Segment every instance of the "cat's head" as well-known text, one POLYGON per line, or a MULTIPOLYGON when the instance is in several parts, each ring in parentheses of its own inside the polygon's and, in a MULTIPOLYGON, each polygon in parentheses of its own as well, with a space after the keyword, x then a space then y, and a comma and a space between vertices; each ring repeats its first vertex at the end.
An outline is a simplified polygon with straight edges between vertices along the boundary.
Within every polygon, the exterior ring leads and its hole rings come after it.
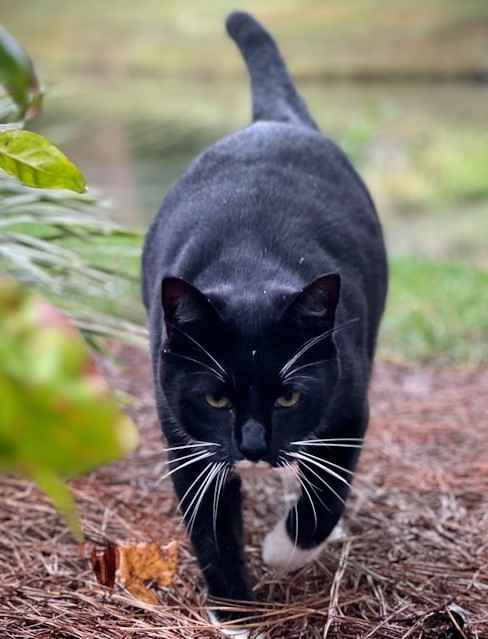
POLYGON ((225 292, 205 294, 184 280, 172 277, 162 280, 161 299, 167 336, 162 348, 159 373, 161 386, 178 432, 186 434, 186 441, 211 443, 217 445, 217 457, 232 464, 244 459, 267 462, 275 466, 279 465, 281 455, 293 443, 310 437, 323 421, 338 378, 338 359, 333 336, 335 317, 340 291, 340 276, 334 273, 319 277, 297 292, 267 292, 266 302, 261 304, 251 295, 247 304, 241 301, 240 306, 232 305, 225 292))

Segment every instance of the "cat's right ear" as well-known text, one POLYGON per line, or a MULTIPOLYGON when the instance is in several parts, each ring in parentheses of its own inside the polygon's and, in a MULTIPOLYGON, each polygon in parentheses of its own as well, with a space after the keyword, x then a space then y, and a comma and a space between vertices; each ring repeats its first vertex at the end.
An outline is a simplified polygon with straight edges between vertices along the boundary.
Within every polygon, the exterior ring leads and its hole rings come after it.
POLYGON ((172 332, 172 327, 184 324, 189 324, 203 320, 211 313, 215 312, 208 299, 195 287, 183 279, 175 277, 168 277, 163 279, 161 286, 161 300, 166 328, 168 337, 170 337, 172 332))
POLYGON ((296 295, 285 311, 284 316, 287 320, 309 329, 323 331, 334 327, 336 310, 339 302, 341 285, 341 278, 339 273, 329 273, 320 276, 315 279, 296 295))

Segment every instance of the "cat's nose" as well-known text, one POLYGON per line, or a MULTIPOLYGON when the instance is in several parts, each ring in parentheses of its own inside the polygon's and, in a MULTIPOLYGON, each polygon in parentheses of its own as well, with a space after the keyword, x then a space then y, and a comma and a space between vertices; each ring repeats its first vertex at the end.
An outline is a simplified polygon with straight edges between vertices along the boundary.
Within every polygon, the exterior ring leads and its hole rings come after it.
POLYGON ((246 422, 242 428, 241 433, 241 439, 239 448, 244 457, 252 461, 258 461, 263 458, 268 451, 268 446, 266 440, 266 432, 264 427, 258 422, 251 419, 246 422))

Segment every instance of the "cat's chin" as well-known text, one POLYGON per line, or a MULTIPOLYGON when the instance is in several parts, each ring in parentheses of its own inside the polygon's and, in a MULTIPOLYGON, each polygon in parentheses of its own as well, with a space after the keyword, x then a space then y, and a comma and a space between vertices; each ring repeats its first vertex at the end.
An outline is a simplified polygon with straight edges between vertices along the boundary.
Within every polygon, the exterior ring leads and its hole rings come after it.
POLYGON ((318 558, 327 542, 338 540, 345 536, 345 532, 341 523, 336 526, 326 541, 314 548, 308 549, 302 549, 296 546, 290 538, 286 529, 285 523, 286 519, 281 519, 276 525, 274 529, 267 534, 264 540, 262 548, 262 557, 264 562, 270 567, 282 573, 295 571, 318 558))
POLYGON ((239 461, 234 464, 234 467, 241 477, 254 477, 263 475, 267 475, 273 470, 273 466, 269 463, 262 460, 257 462, 253 462, 249 460, 245 459, 239 461))
POLYGON ((219 620, 216 614, 208 610, 208 615, 210 623, 218 628, 219 632, 226 637, 231 637, 235 639, 250 639, 252 635, 253 639, 264 639, 265 635, 262 633, 256 633, 252 634, 252 631, 248 629, 236 626, 237 627, 224 626, 219 620))

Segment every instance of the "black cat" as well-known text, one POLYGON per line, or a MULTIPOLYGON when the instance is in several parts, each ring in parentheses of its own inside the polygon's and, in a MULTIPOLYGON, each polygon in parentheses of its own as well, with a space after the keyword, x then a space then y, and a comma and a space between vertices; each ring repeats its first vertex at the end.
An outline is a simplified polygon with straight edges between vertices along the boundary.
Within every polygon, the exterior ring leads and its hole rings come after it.
POLYGON ((378 328, 384 307, 387 285, 387 265, 381 228, 369 192, 343 152, 319 131, 292 82, 272 37, 249 15, 239 12, 229 15, 226 28, 239 47, 250 72, 253 101, 253 124, 223 139, 201 154, 167 195, 146 236, 143 258, 143 299, 148 311, 157 405, 162 428, 168 442, 171 474, 188 530, 211 596, 242 600, 252 600, 243 553, 240 480, 234 469, 239 460, 263 461, 276 468, 292 465, 303 490, 294 510, 268 535, 263 548, 263 560, 274 566, 296 568, 314 557, 341 517, 368 420, 368 388, 378 328))

